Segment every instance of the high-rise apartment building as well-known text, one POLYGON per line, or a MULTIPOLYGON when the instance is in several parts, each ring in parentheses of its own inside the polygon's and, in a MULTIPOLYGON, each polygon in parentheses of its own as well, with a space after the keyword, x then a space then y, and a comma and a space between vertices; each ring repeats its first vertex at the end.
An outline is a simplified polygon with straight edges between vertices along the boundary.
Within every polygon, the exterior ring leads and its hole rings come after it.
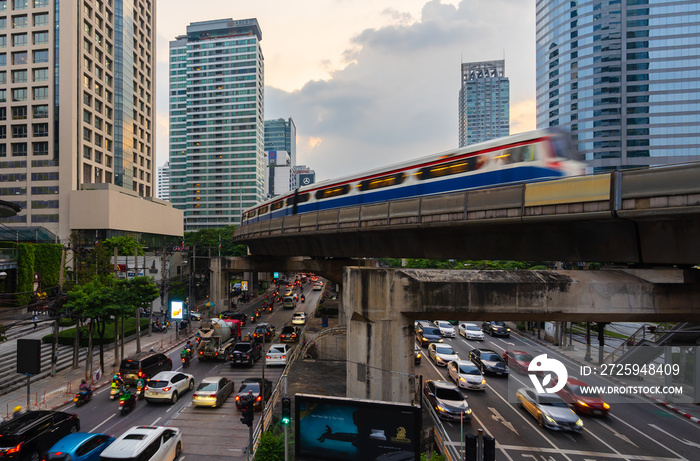
POLYGON ((266 153, 268 159, 265 185, 266 194, 265 198, 269 198, 286 193, 294 188, 294 171, 291 164, 291 159, 289 153, 285 151, 270 151, 266 153))
POLYGON ((459 146, 462 147, 484 141, 509 135, 509 80, 505 75, 505 60, 500 60, 482 62, 462 63, 461 68, 461 86, 459 94, 459 146))
POLYGON ((166 162, 163 166, 158 167, 157 180, 157 195, 160 200, 170 201, 170 163, 166 162))
POLYGON ((264 71, 260 29, 256 19, 235 20, 223 19, 193 23, 188 26, 185 34, 170 42, 170 133, 171 201, 175 207, 184 210, 185 231, 222 227, 240 223, 242 210, 263 200, 265 179, 264 130, 264 71))
POLYGON ((264 144, 266 152, 273 151, 285 151, 289 154, 292 167, 296 165, 296 128, 293 120, 291 117, 287 120, 281 118, 273 120, 265 120, 264 125, 264 144))
POLYGON ((0 198, 20 205, 23 209, 16 216, 3 219, 4 224, 18 228, 36 228, 54 235, 55 240, 66 241, 73 230, 93 237, 104 238, 128 232, 157 236, 182 234, 181 212, 153 199, 155 180, 154 87, 155 49, 155 0, 0 0, 0 171, 0 198))
POLYGON ((569 0, 536 0, 537 124, 539 128, 556 126, 569 130, 577 142, 580 151, 595 171, 700 160, 697 146, 700 142, 700 57, 697 51, 700 40, 700 1, 630 0, 623 1, 573 2, 569 0))

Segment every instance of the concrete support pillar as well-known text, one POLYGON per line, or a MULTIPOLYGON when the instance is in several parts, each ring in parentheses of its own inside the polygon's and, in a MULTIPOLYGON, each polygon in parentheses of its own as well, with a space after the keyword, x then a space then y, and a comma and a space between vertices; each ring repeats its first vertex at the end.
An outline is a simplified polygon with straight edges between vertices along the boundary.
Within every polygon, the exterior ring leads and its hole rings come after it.
MULTIPOLYGON (((218 313, 230 309, 228 298, 229 288, 228 272, 222 269, 222 264, 225 258, 219 257, 213 257, 210 261, 210 300, 214 302, 217 306, 213 309, 218 313)), ((209 313, 213 314, 214 312, 209 313)))

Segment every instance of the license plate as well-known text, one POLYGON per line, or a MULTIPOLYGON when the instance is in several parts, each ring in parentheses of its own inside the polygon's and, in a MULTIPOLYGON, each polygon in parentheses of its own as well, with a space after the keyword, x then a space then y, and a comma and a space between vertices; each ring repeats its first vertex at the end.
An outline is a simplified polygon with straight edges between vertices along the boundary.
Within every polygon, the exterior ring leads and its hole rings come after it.
POLYGON ((153 397, 155 397, 159 395, 159 393, 152 391, 147 391, 146 394, 146 396, 153 397))
POLYGON ((593 413, 595 415, 600 415, 604 413, 600 410, 594 410, 593 413))
POLYGON ((499 376, 503 374, 502 372, 497 372, 496 374, 499 376))

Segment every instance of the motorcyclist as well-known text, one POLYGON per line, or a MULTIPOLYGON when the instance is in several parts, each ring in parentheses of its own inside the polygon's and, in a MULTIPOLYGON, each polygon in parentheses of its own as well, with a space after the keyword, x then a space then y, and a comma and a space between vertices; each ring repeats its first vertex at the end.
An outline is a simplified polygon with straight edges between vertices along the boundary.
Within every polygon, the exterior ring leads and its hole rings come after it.
POLYGON ((82 379, 80 384, 79 389, 81 392, 83 391, 87 392, 87 397, 89 400, 92 396, 92 390, 90 386, 86 383, 85 379, 82 379))
POLYGON ((192 355, 194 350, 194 347, 191 341, 192 340, 187 340, 186 347, 190 352, 190 355, 192 355))
POLYGON ((185 348, 181 351, 180 356, 181 354, 181 359, 185 359, 183 360, 188 363, 190 360, 191 354, 189 349, 187 348, 185 348))
POLYGON ((302 294, 300 300, 301 298, 301 302, 304 303, 305 301, 305 296, 306 295, 302 294))
POLYGON ((136 385, 137 391, 140 389, 144 389, 146 384, 145 379, 142 377, 141 377, 136 381, 136 385))
POLYGON ((127 401, 129 405, 133 405, 135 402, 135 396, 133 396, 129 387, 125 383, 122 389, 122 394, 120 398, 120 400, 122 400, 127 401))

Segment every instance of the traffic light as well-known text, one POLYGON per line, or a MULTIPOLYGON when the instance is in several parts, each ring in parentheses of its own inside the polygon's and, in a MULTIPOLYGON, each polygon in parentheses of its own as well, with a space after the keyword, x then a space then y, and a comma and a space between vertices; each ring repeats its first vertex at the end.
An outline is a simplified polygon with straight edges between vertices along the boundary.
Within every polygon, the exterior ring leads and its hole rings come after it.
POLYGON ((241 422, 249 427, 253 426, 254 414, 254 410, 253 403, 252 399, 247 398, 242 402, 241 411, 242 417, 240 418, 241 422))
POLYGON ((289 425, 291 421, 291 399, 285 396, 282 400, 282 405, 281 422, 285 425, 289 425))

